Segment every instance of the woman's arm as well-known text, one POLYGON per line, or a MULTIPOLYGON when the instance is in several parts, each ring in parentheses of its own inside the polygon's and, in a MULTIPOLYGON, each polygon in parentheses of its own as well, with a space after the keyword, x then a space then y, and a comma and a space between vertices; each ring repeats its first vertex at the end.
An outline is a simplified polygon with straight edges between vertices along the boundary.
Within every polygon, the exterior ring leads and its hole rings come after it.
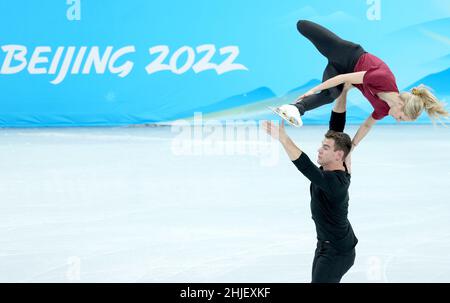
POLYGON ((371 114, 366 120, 360 127, 354 137, 352 141, 353 148, 356 147, 367 134, 375 123, 376 123, 377 119, 376 121, 371 114))
POLYGON ((329 79, 317 86, 313 88, 303 95, 296 99, 298 101, 317 92, 333 87, 337 86, 343 83, 347 82, 351 84, 359 84, 363 83, 364 73, 365 75, 366 71, 350 73, 345 74, 341 74, 329 79))

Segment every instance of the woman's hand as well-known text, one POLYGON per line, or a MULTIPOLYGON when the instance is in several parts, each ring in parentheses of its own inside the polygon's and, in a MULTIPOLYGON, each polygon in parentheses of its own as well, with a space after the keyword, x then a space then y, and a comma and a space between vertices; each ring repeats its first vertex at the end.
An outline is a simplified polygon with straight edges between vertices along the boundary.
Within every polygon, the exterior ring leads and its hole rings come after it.
POLYGON ((313 89, 310 90, 304 94, 300 96, 296 99, 296 103, 300 102, 303 99, 314 94, 315 94, 315 90, 313 89))

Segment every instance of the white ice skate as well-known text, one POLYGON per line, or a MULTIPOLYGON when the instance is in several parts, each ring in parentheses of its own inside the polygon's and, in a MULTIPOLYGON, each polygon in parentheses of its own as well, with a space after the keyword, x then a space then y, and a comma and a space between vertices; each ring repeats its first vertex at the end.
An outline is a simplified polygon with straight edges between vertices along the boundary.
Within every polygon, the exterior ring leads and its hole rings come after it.
POLYGON ((303 124, 299 111, 294 105, 287 104, 279 107, 273 108, 274 107, 269 107, 272 111, 278 115, 291 125, 295 127, 301 127, 303 124))

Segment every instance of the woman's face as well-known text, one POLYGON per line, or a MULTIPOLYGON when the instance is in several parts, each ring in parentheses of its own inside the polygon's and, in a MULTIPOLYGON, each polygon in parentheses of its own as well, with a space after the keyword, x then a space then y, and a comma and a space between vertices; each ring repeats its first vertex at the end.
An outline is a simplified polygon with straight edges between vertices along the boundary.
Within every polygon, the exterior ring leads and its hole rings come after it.
POLYGON ((408 117, 407 117, 405 113, 403 112, 402 107, 394 107, 389 110, 389 115, 393 117, 397 122, 406 121, 411 121, 413 120, 408 117))

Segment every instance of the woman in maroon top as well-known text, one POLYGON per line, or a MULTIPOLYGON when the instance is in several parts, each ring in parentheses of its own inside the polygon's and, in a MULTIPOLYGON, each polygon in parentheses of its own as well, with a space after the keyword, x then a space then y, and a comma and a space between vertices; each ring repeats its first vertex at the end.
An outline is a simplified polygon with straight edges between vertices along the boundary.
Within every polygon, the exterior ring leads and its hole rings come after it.
POLYGON ((302 126, 301 115, 310 110, 332 102, 341 95, 345 83, 351 84, 359 89, 375 109, 372 113, 360 127, 352 141, 354 147, 361 141, 377 121, 389 115, 398 121, 415 121, 425 109, 432 120, 450 116, 443 103, 438 100, 425 86, 421 85, 410 92, 399 92, 394 75, 386 64, 379 58, 365 51, 360 45, 344 40, 325 28, 315 23, 301 19, 297 24, 298 31, 311 41, 322 55, 328 59, 328 63, 323 74, 323 82, 298 98, 295 104, 289 104, 276 108, 275 111, 292 125, 297 126, 302 126))

